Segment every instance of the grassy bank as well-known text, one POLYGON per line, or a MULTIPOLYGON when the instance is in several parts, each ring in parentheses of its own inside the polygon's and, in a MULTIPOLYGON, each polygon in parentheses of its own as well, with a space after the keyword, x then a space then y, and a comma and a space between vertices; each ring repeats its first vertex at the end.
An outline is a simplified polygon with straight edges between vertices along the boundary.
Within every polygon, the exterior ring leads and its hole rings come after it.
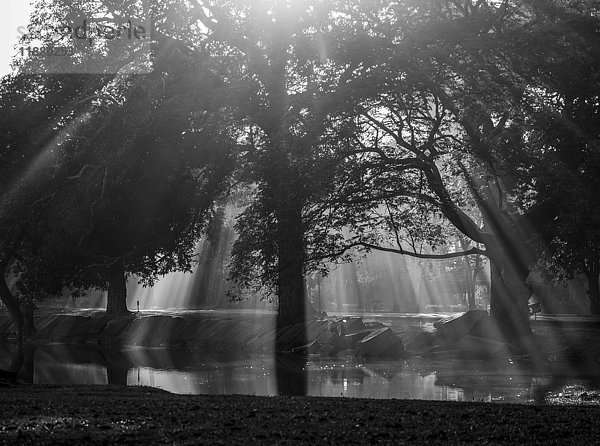
POLYGON ((11 386, 0 388, 0 444, 141 444, 368 444, 372 443, 409 444, 595 444, 600 437, 600 406, 540 406, 422 401, 299 397, 207 396, 180 396, 145 387, 91 386, 11 386))

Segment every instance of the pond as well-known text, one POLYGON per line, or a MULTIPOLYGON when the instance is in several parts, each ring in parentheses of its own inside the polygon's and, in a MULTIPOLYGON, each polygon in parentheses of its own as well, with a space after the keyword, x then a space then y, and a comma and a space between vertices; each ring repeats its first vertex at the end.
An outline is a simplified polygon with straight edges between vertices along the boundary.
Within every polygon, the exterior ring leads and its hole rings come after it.
MULTIPOLYGON (((290 356, 214 353, 196 349, 152 348, 101 349, 94 346, 49 344, 27 348, 26 363, 21 379, 40 384, 119 384, 152 386, 180 394, 306 395, 311 396, 414 399, 527 403, 562 397, 576 398, 583 393, 589 394, 600 391, 600 373, 596 370, 561 369, 560 372, 544 373, 527 362, 463 360, 416 358, 389 361, 374 360, 306 358, 290 356)), ((7 367, 6 361, 14 352, 14 345, 1 345, 0 368, 7 367)))
MULTIPOLYGON (((579 402, 600 399, 600 325, 595 321, 585 323, 553 320, 532 321, 533 330, 544 342, 550 356, 543 364, 514 359, 480 360, 465 360, 450 358, 414 357, 399 360, 305 357, 290 355, 248 353, 243 351, 213 351, 197 348, 145 348, 141 347, 105 348, 95 344, 40 344, 27 346, 24 353, 24 365, 20 377, 23 381, 44 384, 109 384, 154 386, 173 393, 186 394, 306 395, 311 396, 412 399, 497 402, 579 402)), ((365 321, 377 321, 390 327, 406 342, 423 331, 434 331, 433 324, 441 315, 363 315, 365 321)), ((16 350, 15 344, 0 344, 0 369, 8 369, 16 350)), ((208 317, 203 312, 193 312, 185 317, 208 317)), ((249 314, 242 312, 236 317, 249 318, 249 314)), ((236 312, 227 312, 226 317, 232 317, 236 312)), ((216 314, 212 317, 222 318, 226 315, 216 314)))

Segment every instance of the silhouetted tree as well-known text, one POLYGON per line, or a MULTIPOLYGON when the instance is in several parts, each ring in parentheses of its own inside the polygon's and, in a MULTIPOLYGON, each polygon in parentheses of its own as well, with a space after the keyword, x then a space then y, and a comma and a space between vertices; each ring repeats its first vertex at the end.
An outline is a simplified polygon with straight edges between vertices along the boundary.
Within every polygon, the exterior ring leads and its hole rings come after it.
POLYGON ((224 193, 233 164, 231 150, 234 144, 224 111, 215 116, 220 79, 212 71, 199 69, 202 60, 191 58, 164 40, 155 45, 156 54, 155 72, 120 79, 110 76, 60 75, 17 76, 7 79, 2 111, 17 107, 20 100, 40 113, 47 110, 47 114, 27 123, 27 132, 16 122, 12 133, 6 134, 4 158, 3 168, 10 170, 4 189, 4 209, 2 223, 5 227, 2 251, 5 276, 17 277, 21 306, 5 282, 0 291, 17 324, 19 335, 23 326, 22 308, 31 295, 56 294, 64 287, 109 289, 108 313, 125 314, 125 274, 136 274, 150 284, 157 276, 176 269, 190 269, 194 247, 210 215, 213 202, 224 193), (13 164, 23 164, 20 172, 13 164), (16 88, 27 81, 26 87, 16 88), (31 143, 32 135, 39 138, 31 143))
POLYGON ((317 244, 310 236, 316 226, 313 205, 324 192, 324 184, 332 180, 327 168, 337 145, 332 136, 335 130, 334 111, 343 108, 343 103, 336 100, 343 85, 343 79, 350 67, 340 69, 328 61, 328 52, 337 50, 343 37, 329 32, 334 3, 325 1, 301 2, 244 1, 240 2, 214 1, 193 1, 192 15, 208 29, 208 41, 228 49, 228 53, 238 61, 238 71, 229 74, 230 87, 239 97, 235 105, 244 128, 244 168, 248 182, 254 184, 254 198, 238 221, 237 228, 240 236, 234 245, 232 273, 242 287, 259 286, 272 292, 279 301, 278 326, 303 320, 308 305, 304 283, 309 254, 317 244))
MULTIPOLYGON (((536 182, 534 200, 554 210, 553 218, 546 219, 541 226, 541 239, 545 242, 543 262, 558 279, 572 278, 575 274, 582 273, 587 277, 591 314, 600 314, 599 264, 600 258, 600 236, 598 230, 600 219, 598 198, 600 190, 598 157, 600 113, 598 98, 600 94, 600 43, 597 8, 592 2, 567 2, 563 4, 548 2, 535 5, 536 13, 546 19, 538 22, 541 51, 532 52, 530 57, 537 61, 533 74, 542 86, 537 92, 537 106, 532 111, 530 138, 540 155, 531 173, 536 182), (546 40, 541 33, 553 37, 546 40)), ((532 67, 525 65, 519 68, 525 70, 532 67)))
MULTIPOLYGON (((0 167, 2 171, 0 187, 2 191, 0 218, 2 233, 0 241, 0 297, 15 321, 18 337, 22 338, 24 329, 33 330, 32 323, 27 324, 23 314, 24 307, 31 310, 35 304, 36 290, 20 301, 16 296, 14 282, 22 273, 22 265, 25 260, 38 254, 39 246, 32 242, 30 234, 39 223, 36 215, 43 203, 53 198, 53 192, 60 181, 61 167, 56 161, 64 140, 65 123, 71 114, 81 109, 78 101, 109 80, 107 76, 7 76, 2 79, 0 87, 0 115, 4 130, 1 136, 1 153, 0 167)), ((47 269, 60 262, 61 258, 47 260, 47 269)), ((61 287, 56 284, 45 284, 54 291, 61 287)), ((31 312, 26 319, 31 323, 31 312)), ((61 240, 54 240, 59 245, 61 240)))
MULTIPOLYGON (((590 26, 597 26, 597 19, 568 5, 555 6, 551 12, 533 5, 509 2, 409 2, 382 7, 379 14, 369 14, 356 6, 355 15, 369 23, 370 40, 363 48, 376 47, 357 69, 351 86, 362 99, 348 115, 349 125, 354 125, 355 165, 360 173, 345 183, 338 210, 339 222, 352 226, 353 234, 343 242, 347 246, 362 246, 426 258, 449 258, 469 253, 486 255, 490 260, 492 280, 491 314, 508 336, 517 337, 529 331, 527 302, 531 292, 525 281, 531 265, 537 261, 539 233, 544 224, 556 216, 557 209, 543 200, 535 200, 540 178, 532 177, 541 162, 552 162, 552 156, 531 139, 535 132, 531 124, 545 97, 563 97, 550 76, 539 75, 548 68, 547 59, 576 57, 581 64, 590 59, 583 32, 572 28, 573 19, 582 20, 590 26), (443 235, 427 222, 442 217, 476 244, 464 252, 439 255, 402 248, 398 233, 415 234, 415 209, 430 216, 424 219, 420 238, 433 247, 443 235), (379 231, 367 231, 369 227, 388 227, 393 243, 382 241, 379 231), (466 211, 471 205, 481 217, 484 225, 478 224, 477 216, 466 211), (456 187, 456 178, 462 178, 464 187, 456 187), (565 32, 574 38, 565 40, 565 32)), ((549 113, 559 112, 561 108, 554 104, 549 113)), ((552 193, 556 200, 564 199, 558 193, 552 193)), ((340 178, 349 178, 345 171, 340 178)))

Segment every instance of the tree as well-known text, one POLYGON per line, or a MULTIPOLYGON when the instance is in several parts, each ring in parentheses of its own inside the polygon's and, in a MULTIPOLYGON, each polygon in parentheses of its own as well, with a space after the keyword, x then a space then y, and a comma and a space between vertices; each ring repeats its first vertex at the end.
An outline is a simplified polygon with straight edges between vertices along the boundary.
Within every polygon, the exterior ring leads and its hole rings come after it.
MULTIPOLYGON (((223 111, 215 118, 220 80, 213 72, 198 67, 205 62, 174 46, 167 38, 157 43, 155 71, 149 75, 127 77, 116 81, 114 76, 51 75, 34 76, 29 88, 17 92, 12 86, 5 91, 29 100, 42 111, 57 96, 65 113, 54 116, 56 106, 36 124, 44 132, 57 135, 53 145, 44 140, 30 147, 18 131, 7 137, 6 153, 18 160, 32 163, 45 154, 44 162, 33 166, 41 181, 35 182, 21 177, 22 193, 5 188, 10 206, 4 214, 7 228, 4 266, 19 272, 19 285, 21 293, 57 293, 64 286, 109 288, 108 314, 127 314, 125 303, 125 274, 136 274, 149 284, 159 275, 177 269, 189 269, 195 244, 210 215, 213 202, 224 193, 233 164, 232 149, 235 145, 223 111), (72 86, 85 85, 84 95, 72 86), (54 83, 45 93, 43 82, 54 83), (199 75, 203 75, 202 84, 197 84, 199 75)), ((22 318, 18 303, 7 287, 3 287, 3 300, 7 302, 21 334, 22 318)), ((30 77, 18 75, 17 81, 30 77)))
MULTIPOLYGON (((532 200, 538 184, 530 176, 542 156, 531 138, 531 123, 540 90, 551 94, 557 90, 538 73, 546 67, 541 57, 527 57, 541 40, 548 41, 541 54, 570 54, 571 48, 558 33, 547 34, 550 26, 569 27, 569 23, 527 4, 469 2, 428 2, 393 4, 375 14, 354 10, 355 20, 370 21, 371 46, 377 45, 377 57, 366 59, 355 75, 351 88, 358 90, 354 95, 363 98, 348 115, 349 126, 354 125, 354 160, 359 172, 346 185, 339 201, 349 206, 338 224, 351 224, 355 235, 345 242, 345 247, 361 245, 371 249, 381 249, 423 257, 437 257, 374 243, 377 234, 365 232, 365 226, 389 227, 389 221, 393 220, 391 235, 399 233, 393 228, 414 224, 414 217, 405 210, 419 207, 425 212, 442 217, 473 242, 485 246, 485 253, 475 246, 465 252, 484 254, 490 259, 492 281, 491 314, 509 338, 517 338, 529 332, 527 302, 531 293, 525 279, 539 254, 536 248, 540 228, 557 213, 547 202, 532 200), (481 215, 483 226, 465 211, 465 191, 481 215), (468 191, 453 187, 456 177, 462 177, 468 191), (384 203, 389 212, 380 212, 384 203)), ((349 177, 343 172, 339 184, 349 177)))
POLYGON ((314 227, 310 207, 323 192, 323 185, 331 180, 323 166, 332 156, 332 111, 344 105, 332 100, 346 71, 330 64, 325 53, 338 43, 328 30, 333 11, 331 2, 317 1, 308 3, 260 1, 256 2, 194 1, 192 13, 208 30, 208 41, 226 49, 238 62, 238 70, 230 74, 230 88, 238 95, 237 110, 244 129, 246 147, 243 156, 248 182, 254 184, 255 198, 239 219, 237 226, 240 236, 234 247, 234 261, 232 272, 242 286, 251 286, 258 279, 261 286, 271 290, 279 302, 278 327, 304 320, 306 308, 310 308, 305 294, 304 277, 307 272, 308 253, 313 245, 309 239, 314 227))
MULTIPOLYGON (((102 76, 83 76, 76 78, 65 76, 8 76, 2 79, 0 94, 2 120, 5 130, 2 135, 0 167, 2 171, 0 225, 2 229, 0 248, 1 259, 0 296, 16 323, 18 336, 22 338, 26 320, 18 301, 14 295, 14 287, 9 286, 8 279, 22 273, 16 262, 22 261, 28 254, 35 253, 37 247, 30 244, 27 236, 29 228, 37 224, 35 213, 41 204, 52 196, 51 191, 59 180, 54 162, 62 140, 64 124, 70 114, 77 109, 78 99, 87 95, 100 84, 107 82, 107 78, 102 76)), ((31 309, 35 303, 26 301, 24 307, 31 309)), ((31 323, 31 311, 27 318, 31 323)), ((27 329, 33 329, 29 322, 27 329)))
POLYGON ((149 284, 158 276, 174 270, 189 270, 196 245, 212 212, 213 204, 226 191, 227 179, 233 168, 232 150, 235 144, 228 133, 225 113, 215 116, 213 94, 219 94, 218 78, 209 72, 204 73, 202 86, 193 84, 200 70, 194 61, 185 60, 185 56, 172 49, 168 60, 156 60, 156 72, 134 83, 126 92, 123 104, 116 107, 104 118, 107 133, 85 138, 87 162, 81 168, 92 165, 90 172, 80 171, 83 177, 76 179, 88 192, 96 190, 87 214, 75 216, 86 226, 80 228, 81 238, 72 242, 81 258, 78 263, 103 267, 97 278, 88 277, 85 269, 77 279, 102 288, 108 281, 109 313, 125 312, 125 274, 135 274, 149 284))
POLYGON ((531 136, 539 153, 543 154, 534 165, 533 174, 536 179, 536 189, 535 201, 555 209, 555 217, 544 222, 540 229, 540 238, 544 244, 543 262, 558 279, 572 278, 575 274, 583 273, 588 280, 588 293, 590 297, 590 313, 600 315, 599 263, 600 259, 598 225, 600 217, 598 213, 599 136, 598 131, 600 111, 598 101, 600 90, 598 71, 600 67, 600 39, 598 35, 598 11, 594 4, 570 2, 565 5, 541 4, 536 6, 547 20, 539 25, 549 35, 569 36, 561 45, 544 45, 544 52, 535 56, 543 59, 546 69, 534 73, 543 86, 537 93, 535 107, 532 111, 531 136))

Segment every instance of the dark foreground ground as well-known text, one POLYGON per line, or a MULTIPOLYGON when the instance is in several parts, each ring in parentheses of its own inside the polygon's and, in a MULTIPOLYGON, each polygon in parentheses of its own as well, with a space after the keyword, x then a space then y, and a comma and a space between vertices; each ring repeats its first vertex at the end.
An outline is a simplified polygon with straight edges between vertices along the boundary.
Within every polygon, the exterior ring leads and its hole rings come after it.
POLYGON ((600 406, 540 406, 476 403, 300 397, 198 396, 173 395, 160 390, 144 387, 93 386, 52 386, 21 385, 0 387, 0 444, 304 444, 366 444, 377 443, 400 444, 596 444, 600 441, 600 406))

